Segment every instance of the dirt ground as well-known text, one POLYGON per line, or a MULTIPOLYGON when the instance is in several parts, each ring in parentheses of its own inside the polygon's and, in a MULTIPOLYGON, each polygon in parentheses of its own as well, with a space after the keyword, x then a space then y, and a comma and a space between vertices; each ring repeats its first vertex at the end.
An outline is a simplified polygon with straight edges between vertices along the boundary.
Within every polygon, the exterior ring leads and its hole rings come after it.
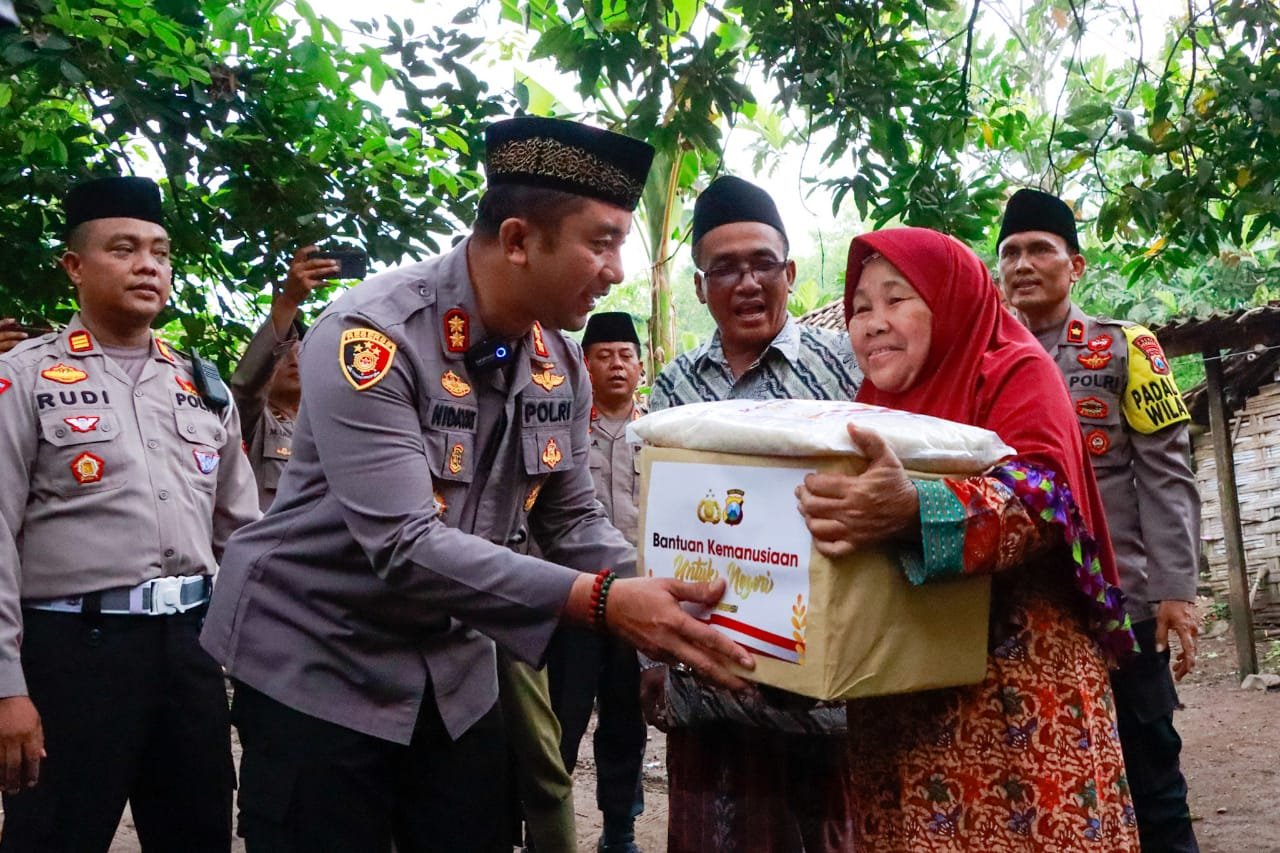
MULTIPOLYGON (((1280 853, 1280 692, 1242 691, 1238 685, 1234 644, 1229 633, 1219 637, 1202 639, 1199 666, 1178 688, 1184 707, 1176 716, 1177 727, 1184 741, 1183 765, 1190 787, 1190 803, 1203 853, 1280 853)), ((666 812, 665 747, 663 734, 651 729, 645 764, 646 810, 637 823, 639 845, 647 853, 665 850, 666 812)), ((595 768, 587 747, 574 779, 580 852, 594 851, 601 825, 594 804, 595 768)), ((126 813, 110 853, 136 853, 140 850, 130 816, 126 813)), ((1264 668, 1273 672, 1280 671, 1280 643, 1264 668)), ((1273 647, 1265 643, 1259 645, 1260 660, 1273 647)), ((233 853, 243 853, 243 845, 237 842, 233 853)))

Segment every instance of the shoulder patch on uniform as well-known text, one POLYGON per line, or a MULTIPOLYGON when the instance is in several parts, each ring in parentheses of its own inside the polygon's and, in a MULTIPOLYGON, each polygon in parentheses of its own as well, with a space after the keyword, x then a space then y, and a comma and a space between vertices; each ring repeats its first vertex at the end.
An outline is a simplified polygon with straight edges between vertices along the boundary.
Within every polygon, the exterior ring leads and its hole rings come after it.
POLYGON ((390 338, 378 331, 367 328, 346 329, 340 337, 339 348, 340 364, 343 374, 352 387, 359 391, 367 390, 382 380, 389 371, 398 347, 390 338))
POLYGON ((469 318, 465 311, 459 308, 453 308, 445 313, 443 321, 446 349, 453 353, 465 353, 469 347, 469 318))
POLYGON ((543 358, 548 358, 550 355, 545 342, 543 330, 539 322, 535 322, 531 329, 533 348, 536 355, 543 358))
POLYGON ((84 371, 63 363, 59 363, 40 372, 42 377, 61 384, 74 384, 86 380, 89 375, 84 371))
POLYGON ((71 471, 77 482, 82 485, 98 482, 102 479, 105 468, 104 460, 92 453, 84 452, 75 458, 70 464, 71 471))
POLYGON ((1067 342, 1073 344, 1079 344, 1084 342, 1085 336, 1085 327, 1083 322, 1079 320, 1073 320, 1068 324, 1067 335, 1067 342))
POLYGON ((91 352, 94 348, 91 337, 87 331, 80 330, 71 334, 68 339, 68 347, 72 353, 80 353, 91 352))
POLYGON ((1155 336, 1143 326, 1133 325, 1123 329, 1128 346, 1128 371, 1127 384, 1122 401, 1122 409, 1126 420, 1133 429, 1144 434, 1152 434, 1171 425, 1191 420, 1177 385, 1171 374, 1171 368, 1155 336))

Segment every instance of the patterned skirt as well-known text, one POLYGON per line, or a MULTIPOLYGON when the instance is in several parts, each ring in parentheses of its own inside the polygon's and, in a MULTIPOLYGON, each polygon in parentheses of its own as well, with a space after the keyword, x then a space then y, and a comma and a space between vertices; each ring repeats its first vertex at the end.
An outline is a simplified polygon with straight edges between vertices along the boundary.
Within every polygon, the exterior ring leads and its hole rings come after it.
POLYGON ((1051 596, 1027 590, 1005 590, 984 682, 970 687, 850 702, 848 715, 854 788, 855 850, 887 853, 1045 851, 1138 851, 1136 823, 1127 785, 1106 666, 1075 612, 1051 596))

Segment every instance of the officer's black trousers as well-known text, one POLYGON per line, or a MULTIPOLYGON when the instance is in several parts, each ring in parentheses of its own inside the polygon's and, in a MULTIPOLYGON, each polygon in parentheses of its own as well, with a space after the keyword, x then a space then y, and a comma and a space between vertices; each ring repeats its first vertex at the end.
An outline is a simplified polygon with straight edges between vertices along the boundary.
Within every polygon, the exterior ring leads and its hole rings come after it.
POLYGON ((96 853, 108 849, 128 800, 144 853, 228 853, 231 841, 231 799, 234 780, 225 682, 219 667, 197 644, 203 608, 185 614, 159 617, 106 615, 92 618, 78 614, 25 610, 21 658, 31 698, 42 720, 47 754, 37 788, 4 797, 3 853, 96 853))
POLYGON ((1170 652, 1155 653, 1155 619, 1135 623, 1134 631, 1143 651, 1112 674, 1111 680, 1116 701, 1119 734, 1138 825, 1142 851, 1146 853, 1197 853, 1198 847, 1192 827, 1187 799, 1187 786, 1179 764, 1181 741, 1173 725, 1173 712, 1179 703, 1170 671, 1170 652))
POLYGON ((505 812, 506 758, 501 714, 497 705, 454 742, 445 730, 428 685, 411 744, 407 746, 376 738, 300 713, 243 684, 237 683, 231 714, 243 747, 239 796, 239 833, 245 838, 247 853, 387 853, 394 838, 396 853, 487 853, 510 850, 505 812))
POLYGON ((560 628, 555 633, 548 653, 547 666, 551 705, 562 727, 561 752, 565 766, 571 773, 576 765, 581 740, 588 726, 593 708, 598 700, 598 714, 593 746, 597 772, 597 805, 607 822, 623 822, 640 814, 643 809, 642 778, 647 729, 640 702, 640 682, 637 655, 632 647, 615 637, 579 628, 560 628))

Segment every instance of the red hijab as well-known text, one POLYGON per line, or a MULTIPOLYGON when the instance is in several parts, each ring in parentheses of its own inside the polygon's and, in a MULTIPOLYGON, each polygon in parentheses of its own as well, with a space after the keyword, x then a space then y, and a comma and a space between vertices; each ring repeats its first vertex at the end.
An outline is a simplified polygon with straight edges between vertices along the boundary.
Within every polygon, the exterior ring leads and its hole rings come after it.
POLYGON ((850 246, 844 300, 845 320, 850 319, 852 298, 867 259, 878 253, 894 266, 918 292, 933 313, 930 350, 918 381, 907 390, 893 394, 877 388, 867 377, 856 396, 858 401, 937 417, 990 429, 1016 450, 1018 459, 1055 471, 1057 482, 1067 482, 1084 520, 1097 541, 1104 577, 1115 586, 1119 581, 1103 507, 1091 466, 1086 462, 1080 430, 1061 373, 1040 344, 1010 312, 1005 310, 987 269, 972 251, 953 238, 926 228, 894 228, 855 237, 850 246))

